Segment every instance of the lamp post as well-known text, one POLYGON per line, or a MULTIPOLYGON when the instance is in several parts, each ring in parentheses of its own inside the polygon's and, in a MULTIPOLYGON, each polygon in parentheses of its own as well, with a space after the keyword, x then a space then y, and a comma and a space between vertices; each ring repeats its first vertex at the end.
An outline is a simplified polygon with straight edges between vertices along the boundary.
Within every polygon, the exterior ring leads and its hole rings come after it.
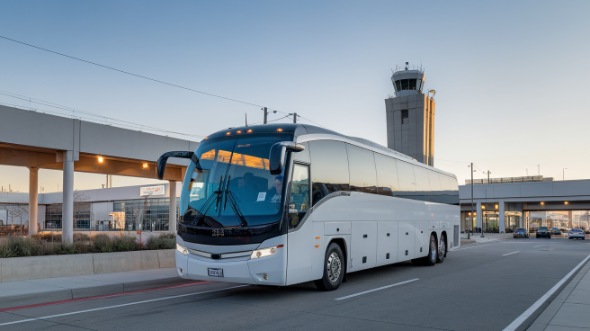
MULTIPOLYGON (((470 165, 471 179, 471 214, 472 216, 470 219, 471 224, 470 225, 472 234, 473 232, 473 219, 472 217, 475 217, 474 204, 474 189, 473 184, 474 186, 473 179, 473 163, 472 161, 470 165)), ((468 232, 468 240, 469 238, 469 230, 468 232)))
POLYGON ((486 208, 486 206, 482 204, 481 208, 482 216, 481 214, 482 220, 481 237, 484 238, 484 226, 485 222, 484 217, 484 212, 486 208))

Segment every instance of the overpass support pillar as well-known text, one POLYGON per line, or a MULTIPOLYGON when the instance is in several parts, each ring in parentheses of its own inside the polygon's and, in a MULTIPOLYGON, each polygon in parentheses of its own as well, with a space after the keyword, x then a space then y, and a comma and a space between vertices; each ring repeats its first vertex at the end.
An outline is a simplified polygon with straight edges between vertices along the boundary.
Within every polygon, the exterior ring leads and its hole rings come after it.
POLYGON ((499 227, 499 231, 500 233, 504 233, 506 232, 505 225, 505 203, 503 200, 499 200, 501 201, 498 201, 499 209, 499 215, 498 219, 499 227))
POLYGON ((483 233, 482 221, 483 211, 481 207, 483 207, 482 206, 481 202, 477 202, 476 205, 476 228, 479 228, 481 233, 482 231, 483 233))
POLYGON ((29 226, 28 231, 29 237, 38 233, 38 172, 39 168, 35 167, 30 167, 29 170, 29 226))
POLYGON ((177 216, 176 218, 177 213, 176 202, 177 202, 176 195, 176 181, 169 181, 169 231, 172 233, 176 234, 177 230, 176 228, 177 220, 177 216))
POLYGON ((73 151, 65 151, 63 158, 63 193, 62 216, 62 243, 73 243, 73 205, 74 169, 74 158, 73 151))

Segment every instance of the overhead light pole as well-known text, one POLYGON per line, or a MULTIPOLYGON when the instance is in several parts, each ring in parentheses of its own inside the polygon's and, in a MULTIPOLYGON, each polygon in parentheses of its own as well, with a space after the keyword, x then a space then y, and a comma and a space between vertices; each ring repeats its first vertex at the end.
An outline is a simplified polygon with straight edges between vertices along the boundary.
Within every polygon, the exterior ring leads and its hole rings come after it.
MULTIPOLYGON (((471 179, 471 215, 470 220, 471 224, 470 225, 471 231, 473 234, 473 217, 475 217, 474 204, 474 189, 473 184, 474 186, 473 179, 473 163, 472 161, 470 165, 471 179)), ((468 232, 468 240, 469 238, 469 230, 468 232)))

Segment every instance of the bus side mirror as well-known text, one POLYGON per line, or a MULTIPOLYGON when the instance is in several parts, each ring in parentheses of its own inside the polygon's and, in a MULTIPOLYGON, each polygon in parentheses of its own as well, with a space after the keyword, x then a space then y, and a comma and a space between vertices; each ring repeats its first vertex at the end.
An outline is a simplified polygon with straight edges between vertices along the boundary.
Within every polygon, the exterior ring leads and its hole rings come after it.
POLYGON ((280 142, 273 145, 271 147, 269 158, 269 167, 270 173, 274 175, 282 173, 284 165, 285 159, 285 154, 287 151, 292 152, 299 152, 304 150, 305 148, 303 145, 288 141, 280 142))
MULTIPOLYGON (((167 160, 170 157, 184 158, 191 159, 195 160, 194 152, 188 151, 170 151, 172 152, 167 152, 163 154, 158 158, 157 163, 157 173, 158 179, 162 180, 164 176, 165 169, 167 160)), ((198 164, 198 158, 196 163, 198 164)))

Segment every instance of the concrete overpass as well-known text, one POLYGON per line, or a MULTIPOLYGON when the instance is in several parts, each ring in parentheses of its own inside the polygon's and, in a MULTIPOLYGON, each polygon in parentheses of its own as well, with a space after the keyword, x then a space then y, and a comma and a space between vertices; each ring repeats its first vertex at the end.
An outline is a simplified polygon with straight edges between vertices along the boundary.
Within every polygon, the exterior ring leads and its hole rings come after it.
MULTIPOLYGON (((193 150, 198 146, 198 142, 167 137, 69 118, 51 115, 0 105, 0 165, 22 166, 29 168, 29 211, 30 215, 29 234, 37 233, 38 169, 63 170, 63 185, 62 236, 64 242, 73 242, 73 198, 74 172, 83 172, 112 175, 132 176, 146 178, 156 178, 156 160, 164 152, 174 150, 193 150)), ((171 159, 163 177, 170 182, 170 215, 176 215, 176 181, 182 181, 186 163, 171 159)), ((176 219, 170 217, 170 230, 175 231, 176 219)))

